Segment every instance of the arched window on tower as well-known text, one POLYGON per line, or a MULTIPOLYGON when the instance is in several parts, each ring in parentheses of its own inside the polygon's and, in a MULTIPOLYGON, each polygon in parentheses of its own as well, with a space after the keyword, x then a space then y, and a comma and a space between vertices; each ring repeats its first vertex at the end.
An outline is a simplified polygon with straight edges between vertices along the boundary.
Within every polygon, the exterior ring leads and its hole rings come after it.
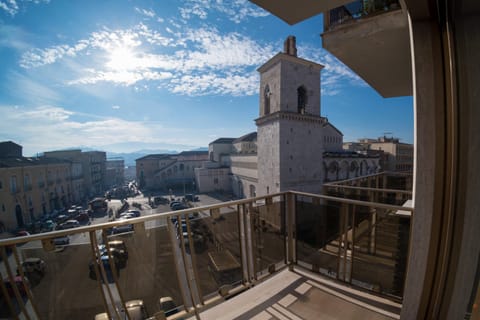
POLYGON ((269 86, 270 85, 266 85, 265 89, 264 90, 264 115, 268 115, 270 112, 270 100, 271 92, 269 86))
POLYGON ((301 86, 297 88, 297 95, 298 109, 298 113, 304 114, 307 102, 307 92, 304 86, 301 86))

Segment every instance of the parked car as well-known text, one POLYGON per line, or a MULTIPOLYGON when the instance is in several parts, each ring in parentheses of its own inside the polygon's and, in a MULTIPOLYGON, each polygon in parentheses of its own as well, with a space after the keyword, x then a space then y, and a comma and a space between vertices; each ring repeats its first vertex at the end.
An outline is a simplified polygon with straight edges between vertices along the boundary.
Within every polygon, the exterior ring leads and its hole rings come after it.
POLYGON ((171 297, 167 296, 168 297, 163 297, 159 299, 160 308, 165 314, 166 317, 170 316, 178 312, 178 309, 176 305, 171 297))
POLYGON ((135 217, 133 214, 134 213, 128 212, 123 212, 125 213, 120 214, 119 219, 131 219, 135 217))
POLYGON ((58 230, 62 230, 66 229, 75 228, 80 226, 80 223, 76 220, 67 220, 66 222, 62 223, 59 225, 57 227, 58 230))
MULTIPOLYGON (((188 239, 187 225, 182 220, 181 227, 181 232, 184 238, 188 239)), ((174 225, 176 225, 177 235, 177 239, 180 239, 180 235, 178 226, 178 222, 174 225)))
POLYGON ((171 207, 172 210, 176 211, 177 210, 181 210, 186 209, 189 207, 182 203, 177 203, 172 206, 171 207))
POLYGON ((47 232, 55 230, 57 224, 51 220, 49 219, 44 222, 43 221, 42 227, 42 231, 47 232))
MULTIPOLYGON (((25 285, 27 288, 30 285, 28 279, 25 277, 22 278, 21 276, 15 276, 14 279, 15 284, 22 298, 24 298, 28 295, 25 289, 25 285)), ((3 279, 3 283, 5 287, 10 298, 15 298, 15 294, 9 278, 7 277, 3 279)), ((0 296, 0 297, 4 295, 0 295, 0 296)))
POLYGON ((56 245, 68 245, 70 241, 69 237, 66 235, 64 236, 58 237, 53 239, 53 243, 56 245))
POLYGON ((55 220, 57 224, 60 224, 68 220, 70 218, 67 215, 61 214, 57 216, 56 216, 55 220))
MULTIPOLYGON (((118 268, 121 269, 125 268, 128 258, 128 253, 127 255, 124 251, 111 247, 110 248, 110 253, 112 257, 115 261, 115 264, 118 265, 118 268)), ((108 258, 108 253, 107 249, 105 245, 98 245, 99 251, 101 256, 107 256, 108 258)))
POLYGON ((171 208, 175 205, 181 204, 181 202, 179 201, 171 201, 170 204, 170 208, 171 208))
POLYGON ((113 241, 109 241, 108 243, 110 247, 110 248, 114 248, 118 250, 123 251, 127 258, 128 260, 128 252, 127 247, 124 242, 125 241, 119 240, 111 240, 113 241))
POLYGON ((195 202, 199 201, 199 197, 192 194, 186 194, 184 198, 188 201, 195 202))
MULTIPOLYGON (((122 233, 133 232, 134 231, 134 227, 133 224, 128 224, 124 225, 116 226, 111 229, 111 233, 114 234, 118 234, 122 233)), ((122 218, 121 220, 123 220, 122 218)))
POLYGON ((90 219, 89 215, 87 213, 83 212, 79 213, 72 219, 79 221, 77 222, 88 222, 90 219))
MULTIPOLYGON (((98 263, 102 263, 104 268, 107 279, 106 280, 107 283, 114 283, 114 279, 113 272, 111 268, 108 256, 104 255, 94 261, 89 262, 89 278, 93 280, 97 280, 95 269, 95 263, 100 264, 98 263)), ((120 268, 118 264, 119 263, 115 258, 114 260, 114 265, 118 277, 121 275, 119 274, 120 268)), ((105 282, 105 279, 102 278, 102 281, 105 282)), ((100 268, 99 271, 101 272, 100 268)))
MULTIPOLYGON (((132 320, 140 320, 155 319, 154 317, 150 318, 148 318, 148 316, 143 300, 130 300, 125 303, 125 306, 128 313, 129 318, 132 320)), ((108 315, 107 313, 100 313, 95 316, 95 320, 109 320, 108 315)))
POLYGON ((168 204, 169 202, 169 200, 161 196, 157 196, 155 197, 154 198, 154 202, 156 205, 163 204, 168 204))
POLYGON ((133 215, 135 217, 140 217, 141 214, 139 210, 128 210, 127 213, 129 213, 133 215))
POLYGON ((21 237, 28 236, 31 234, 27 231, 23 230, 16 232, 15 237, 21 237))
MULTIPOLYGON (((34 272, 38 273, 42 275, 45 273, 46 266, 45 262, 41 259, 36 257, 26 258, 21 264, 21 267, 24 273, 34 273, 34 272)), ((17 272, 18 274, 18 269, 17 272)))

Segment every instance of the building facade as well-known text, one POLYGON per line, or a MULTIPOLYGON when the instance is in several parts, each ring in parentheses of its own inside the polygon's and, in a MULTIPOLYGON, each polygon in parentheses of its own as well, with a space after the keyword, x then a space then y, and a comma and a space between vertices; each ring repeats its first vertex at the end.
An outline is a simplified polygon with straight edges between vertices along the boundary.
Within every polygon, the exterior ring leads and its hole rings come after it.
POLYGON ((165 190, 182 188, 190 190, 195 189, 195 169, 200 168, 208 161, 209 151, 185 151, 178 154, 155 154, 145 156, 136 160, 136 174, 138 185, 140 189, 155 190, 165 190))
POLYGON ((103 195, 106 188, 106 153, 102 151, 91 151, 83 152, 78 149, 74 150, 64 150, 44 152, 44 158, 53 158, 66 160, 70 161, 76 165, 78 178, 76 182, 77 186, 83 185, 79 191, 78 198, 84 201, 90 198, 103 195), (80 174, 78 173, 80 166, 82 171, 81 175, 84 182, 80 182, 80 174))
POLYGON ((412 144, 402 143, 398 138, 382 136, 377 139, 367 139, 369 138, 360 139, 356 142, 348 142, 343 145, 344 150, 356 152, 368 155, 377 155, 380 159, 380 171, 401 172, 413 172, 414 149, 412 144))
POLYGON ((114 186, 122 186, 125 181, 125 163, 123 158, 110 158, 112 159, 107 159, 106 164, 106 188, 110 188, 114 186))
POLYGON ((10 142, 0 142, 0 231, 11 230, 21 228, 42 216, 55 210, 67 207, 76 201, 76 194, 75 190, 78 173, 72 169, 71 161, 41 157, 22 157, 22 146, 9 141, 10 142))

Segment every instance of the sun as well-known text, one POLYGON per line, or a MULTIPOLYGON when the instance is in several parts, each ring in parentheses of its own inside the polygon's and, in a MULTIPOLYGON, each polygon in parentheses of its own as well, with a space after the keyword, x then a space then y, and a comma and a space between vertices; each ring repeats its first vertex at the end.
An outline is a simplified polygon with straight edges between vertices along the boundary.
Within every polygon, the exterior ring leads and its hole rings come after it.
POLYGON ((136 60, 135 52, 129 47, 120 47, 113 49, 109 56, 109 60, 106 65, 109 68, 115 71, 130 70, 136 67, 136 60))

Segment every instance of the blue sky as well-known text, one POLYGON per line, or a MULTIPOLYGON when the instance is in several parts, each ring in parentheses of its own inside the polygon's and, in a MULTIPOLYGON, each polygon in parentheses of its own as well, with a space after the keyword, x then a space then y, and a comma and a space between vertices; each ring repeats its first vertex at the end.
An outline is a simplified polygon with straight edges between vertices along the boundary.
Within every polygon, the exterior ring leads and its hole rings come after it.
POLYGON ((115 152, 128 152, 144 149, 186 150, 206 146, 217 137, 237 137, 255 130, 254 119, 258 117, 258 99, 259 76, 256 69, 283 48, 283 41, 289 35, 297 36, 298 56, 323 64, 321 111, 344 135, 344 142, 364 137, 376 138, 389 131, 406 142, 413 143, 413 110, 411 97, 384 99, 334 57, 321 48, 322 16, 314 17, 292 27, 245 0, 136 1, 106 0, 99 1, 81 0, 0 0, 0 141, 11 140, 22 145, 26 156, 40 152, 73 147, 86 147, 115 152))

